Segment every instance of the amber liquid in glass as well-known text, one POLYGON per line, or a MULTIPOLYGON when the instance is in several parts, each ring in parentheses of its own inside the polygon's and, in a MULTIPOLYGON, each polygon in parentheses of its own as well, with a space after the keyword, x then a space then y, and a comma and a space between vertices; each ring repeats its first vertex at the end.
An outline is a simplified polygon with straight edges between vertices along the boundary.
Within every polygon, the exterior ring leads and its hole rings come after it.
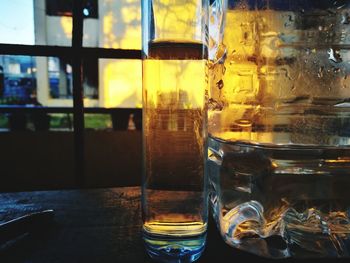
POLYGON ((203 44, 192 42, 181 43, 168 41, 166 42, 155 42, 150 45, 148 58, 143 61, 143 135, 144 143, 143 152, 144 164, 143 187, 143 230, 146 246, 155 253, 162 254, 177 253, 180 258, 187 253, 193 260, 200 255, 204 247, 207 224, 207 209, 205 179, 206 133, 205 91, 207 86, 207 63, 203 55, 203 44))

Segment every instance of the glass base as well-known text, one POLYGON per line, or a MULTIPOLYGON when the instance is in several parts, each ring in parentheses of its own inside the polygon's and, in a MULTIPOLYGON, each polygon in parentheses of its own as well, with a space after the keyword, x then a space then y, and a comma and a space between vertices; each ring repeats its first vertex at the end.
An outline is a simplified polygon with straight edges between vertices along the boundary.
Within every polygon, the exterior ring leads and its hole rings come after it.
POLYGON ((151 258, 158 262, 173 263, 180 263, 193 262, 199 258, 203 252, 205 247, 206 239, 206 233, 199 235, 187 237, 180 236, 180 237, 175 236, 155 235, 143 231, 143 238, 146 248, 147 253, 149 254, 151 258))

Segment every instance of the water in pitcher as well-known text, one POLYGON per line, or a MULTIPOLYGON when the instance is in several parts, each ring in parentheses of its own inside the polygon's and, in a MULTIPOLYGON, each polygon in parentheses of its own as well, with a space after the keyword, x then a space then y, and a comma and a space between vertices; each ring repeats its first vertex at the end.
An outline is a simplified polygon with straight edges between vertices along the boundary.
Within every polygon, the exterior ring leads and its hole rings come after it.
POLYGON ((188 42, 182 43, 170 41, 152 43, 149 48, 149 56, 143 63, 144 107, 144 169, 145 173, 143 185, 144 204, 143 211, 144 222, 143 227, 144 239, 150 253, 161 254, 165 256, 173 255, 184 260, 184 255, 189 257, 189 262, 194 260, 200 255, 204 248, 207 219, 205 176, 206 142, 206 128, 205 93, 208 81, 206 76, 207 62, 202 56, 204 48, 200 43, 188 42))
POLYGON ((259 255, 271 258, 332 256, 336 257, 349 256, 350 250, 350 144, 350 81, 348 77, 350 72, 350 25, 348 1, 305 1, 298 7, 299 1, 234 1, 227 11, 223 42, 218 51, 218 58, 211 66, 211 86, 209 104, 209 159, 208 163, 211 188, 210 193, 214 216, 224 239, 228 244, 259 255))

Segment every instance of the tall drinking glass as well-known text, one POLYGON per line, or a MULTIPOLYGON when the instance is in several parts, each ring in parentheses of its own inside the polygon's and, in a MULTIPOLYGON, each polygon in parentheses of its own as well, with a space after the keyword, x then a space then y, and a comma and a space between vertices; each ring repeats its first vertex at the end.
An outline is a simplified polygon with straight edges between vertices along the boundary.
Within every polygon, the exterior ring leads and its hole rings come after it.
POLYGON ((350 52, 350 0, 220 0, 214 1, 213 9, 216 13, 211 34, 215 42, 216 56, 211 65, 211 87, 209 97, 209 169, 211 190, 210 194, 215 218, 223 238, 229 245, 266 257, 274 258, 297 257, 348 257, 350 253, 350 52))
POLYGON ((207 30, 207 24, 208 6, 205 0, 142 0, 143 52, 143 177, 142 192, 143 236, 147 250, 151 257, 164 261, 173 262, 191 262, 197 259, 204 250, 207 225, 207 196, 205 163, 207 154, 206 138, 207 134, 206 95, 208 82, 207 67, 207 30))

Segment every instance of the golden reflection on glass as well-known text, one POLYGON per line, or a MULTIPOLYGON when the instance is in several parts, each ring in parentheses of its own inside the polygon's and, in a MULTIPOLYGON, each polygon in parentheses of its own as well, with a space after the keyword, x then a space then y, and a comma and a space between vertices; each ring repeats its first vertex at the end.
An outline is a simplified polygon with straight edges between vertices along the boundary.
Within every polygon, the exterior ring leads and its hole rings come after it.
POLYGON ((100 14, 104 14, 100 17, 101 21, 102 31, 103 35, 98 46, 106 48, 140 49, 141 49, 141 9, 140 0, 120 0, 116 1, 106 0, 102 0, 99 2, 100 6, 100 14))
POLYGON ((73 25, 72 27, 73 20, 72 22, 72 17, 62 16, 60 19, 60 23, 64 33, 67 39, 71 39, 72 37, 72 31, 73 25))
POLYGON ((141 60, 122 60, 100 59, 99 63, 100 73, 100 86, 104 86, 102 97, 102 102, 104 107, 125 107, 138 108, 142 107, 142 85, 141 60))

